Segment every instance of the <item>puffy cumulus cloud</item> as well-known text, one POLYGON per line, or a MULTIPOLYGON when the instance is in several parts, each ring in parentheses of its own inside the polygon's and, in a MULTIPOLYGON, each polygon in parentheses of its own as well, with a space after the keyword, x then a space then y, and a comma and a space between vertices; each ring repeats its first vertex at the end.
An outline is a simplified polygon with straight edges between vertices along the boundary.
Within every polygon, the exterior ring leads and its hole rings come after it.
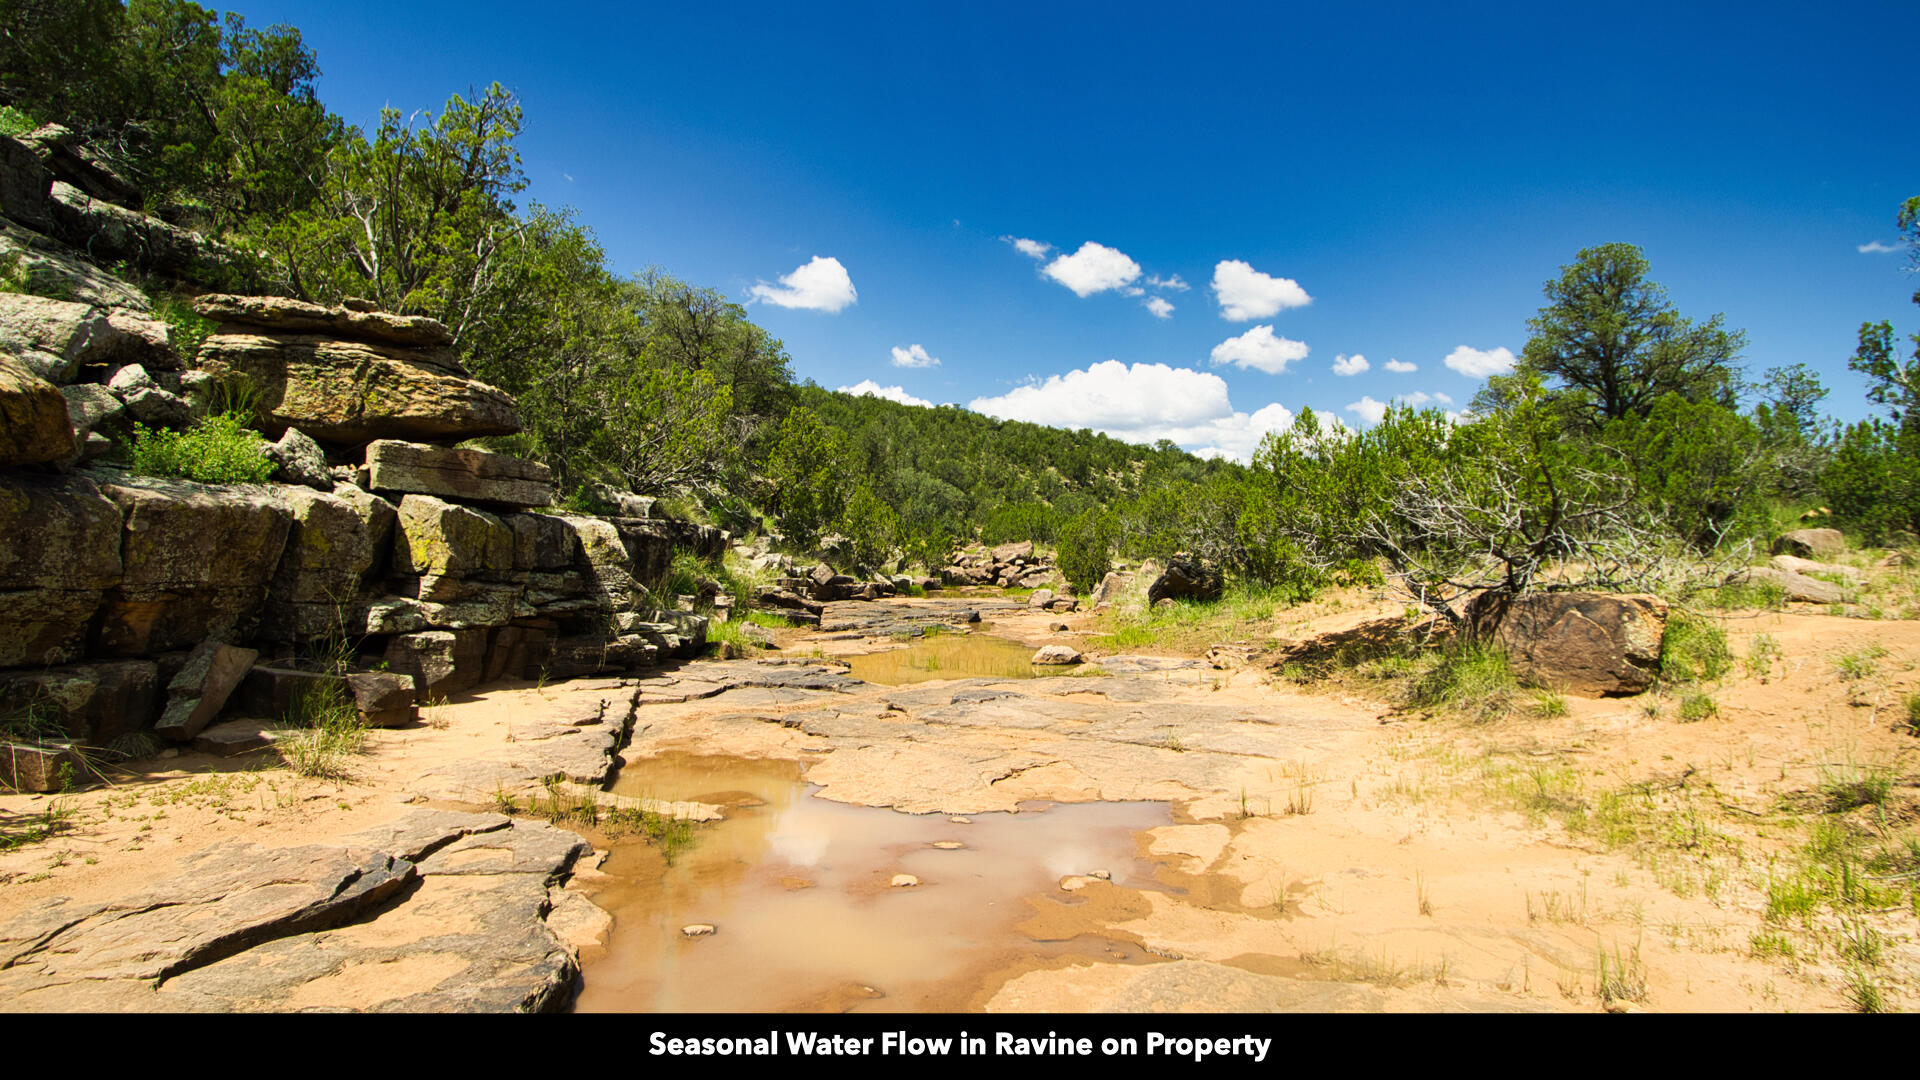
POLYGON ((902 404, 921 407, 933 407, 933 402, 913 396, 907 392, 900 386, 881 386, 871 378, 850 386, 838 387, 837 392, 855 395, 872 396, 894 401, 902 404))
POLYGON ((1160 297, 1155 296, 1146 300, 1144 305, 1154 316, 1164 319, 1169 318, 1176 306, 1160 297))
POLYGON ((1265 433, 1290 426, 1293 414, 1276 402, 1249 414, 1233 410, 1225 381, 1216 375, 1162 364, 1128 364, 1110 360, 1014 389, 1000 396, 976 398, 968 406, 985 415, 1067 428, 1091 428, 1129 442, 1149 445, 1165 438, 1196 453, 1248 461, 1265 433))
POLYGON ((1183 292, 1189 290, 1190 286, 1176 273, 1165 278, 1155 275, 1149 276, 1146 281, 1147 286, 1152 288, 1183 292))
POLYGON ((1212 349, 1210 359, 1215 366, 1231 362, 1242 368, 1254 368, 1269 374, 1283 374, 1289 362, 1304 359, 1309 353, 1309 346, 1302 342, 1276 336, 1271 325, 1261 325, 1253 328, 1241 335, 1227 339, 1212 349))
POLYGON ((1894 253, 1901 249, 1897 246, 1891 246, 1877 240, 1857 246, 1857 252, 1864 254, 1894 253))
POLYGON ((1474 378, 1486 378, 1490 376, 1508 374, 1514 370, 1516 359, 1512 352, 1503 346, 1483 351, 1462 345, 1456 347, 1444 360, 1445 366, 1461 374, 1474 378))
POLYGON ((1418 391, 1410 394, 1398 395, 1394 400, 1417 408, 1432 403, 1437 403, 1441 405, 1453 405, 1453 399, 1445 393, 1430 393, 1418 391))
POLYGON ((896 346, 891 348, 891 362, 893 366, 908 368, 928 368, 940 366, 940 358, 932 357, 922 345, 916 343, 903 347, 896 346))
POLYGON ((1018 238, 1011 236, 1002 236, 1002 240, 1010 244, 1021 253, 1035 259, 1043 259, 1051 249, 1053 245, 1026 238, 1018 238))
POLYGON ((1351 403, 1346 406, 1346 411, 1353 413, 1369 425, 1378 424, 1383 418, 1388 407, 1388 403, 1375 400, 1370 395, 1362 397, 1359 401, 1351 403))
POLYGON ((1399 361, 1395 358, 1386 362, 1384 366, 1387 371, 1398 373, 1411 373, 1418 370, 1418 366, 1413 363, 1399 361))
POLYGON ((1061 255, 1045 266, 1042 271, 1046 276, 1067 287, 1083 298, 1102 291, 1122 289, 1141 277, 1141 268, 1132 258, 1117 250, 1088 240, 1073 255, 1061 255))
POLYGON ((1363 355, 1355 354, 1351 356, 1338 355, 1332 367, 1333 373, 1338 376, 1354 376, 1368 371, 1371 365, 1363 355))
POLYGON ((749 289, 752 298, 781 307, 836 312, 857 301, 857 294, 846 268, 835 258, 815 256, 806 264, 779 278, 778 287, 762 281, 749 289))
POLYGON ((1249 263, 1238 260, 1223 260, 1216 265, 1212 286, 1222 310, 1222 317, 1230 321, 1240 322, 1272 316, 1285 309, 1304 306, 1311 302, 1311 298, 1295 280, 1284 278, 1276 278, 1255 270, 1249 263))

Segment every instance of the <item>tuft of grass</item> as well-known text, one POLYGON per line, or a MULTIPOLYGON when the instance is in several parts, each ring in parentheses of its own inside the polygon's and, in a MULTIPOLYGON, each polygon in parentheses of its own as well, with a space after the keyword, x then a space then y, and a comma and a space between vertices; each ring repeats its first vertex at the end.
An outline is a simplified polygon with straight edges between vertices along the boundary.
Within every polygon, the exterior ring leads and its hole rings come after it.
POLYGON ((1669 620, 1662 638, 1660 671, 1662 679, 1672 682, 1717 681, 1727 674, 1733 663, 1725 629, 1717 620, 1684 612, 1676 612, 1669 620))
POLYGON ((1744 663, 1748 675, 1764 683, 1768 681, 1773 669, 1784 657, 1784 652, 1774 637, 1767 633, 1759 633, 1752 637, 1744 663))
POLYGON ((1877 806, 1884 805, 1891 793, 1894 778, 1891 770, 1858 762, 1849 755, 1846 761, 1836 764, 1822 764, 1819 769, 1819 788, 1826 797, 1828 811, 1837 813, 1868 805, 1877 806))
POLYGON ((1518 692, 1518 683, 1505 653, 1496 647, 1478 640, 1462 638, 1450 640, 1438 651, 1431 667, 1413 679, 1408 691, 1408 702, 1411 706, 1473 715, 1483 719, 1491 719, 1509 711, 1518 692))
POLYGON ((1565 693, 1556 689, 1546 689, 1536 692, 1533 708, 1535 714, 1544 719, 1563 717, 1569 712, 1565 693))
POLYGON ((323 680, 301 688, 294 696, 285 719, 284 735, 276 741, 275 747, 289 766, 300 775, 316 779, 345 780, 350 774, 346 759, 364 750, 366 727, 343 682, 323 680))
POLYGON ((1920 735, 1920 693, 1907 693, 1903 698, 1904 719, 1909 732, 1916 735, 1920 735))
POLYGON ((1678 717, 1681 722, 1698 722, 1718 715, 1717 703, 1711 695, 1704 692, 1690 691, 1681 696, 1678 708, 1678 717))
POLYGON ((1647 995, 1646 973, 1638 943, 1629 954, 1623 954, 1616 942, 1610 962, 1606 948, 1602 945, 1597 948, 1597 991, 1603 1002, 1624 1001, 1644 1001, 1647 995))
POLYGON ((1423 872, 1416 871, 1415 878, 1417 911, 1420 916, 1431 917, 1433 912, 1430 884, 1425 878, 1423 872))
POLYGON ((1876 642, 1837 656, 1834 663, 1834 674, 1844 682, 1858 682, 1873 679, 1879 675, 1879 661, 1888 655, 1885 647, 1876 642))

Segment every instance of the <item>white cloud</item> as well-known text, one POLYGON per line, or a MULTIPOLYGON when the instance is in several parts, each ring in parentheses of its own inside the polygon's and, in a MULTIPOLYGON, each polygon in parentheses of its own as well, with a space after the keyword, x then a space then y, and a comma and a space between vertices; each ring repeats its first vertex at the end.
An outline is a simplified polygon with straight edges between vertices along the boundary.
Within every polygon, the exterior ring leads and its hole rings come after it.
POLYGON ((1371 365, 1362 354, 1355 354, 1350 357, 1343 355, 1337 356, 1332 368, 1334 374, 1340 376, 1354 376, 1368 371, 1371 365))
POLYGON ((1461 374, 1474 378, 1481 378, 1509 373, 1514 369, 1516 357, 1505 346, 1483 351, 1462 345, 1456 347, 1444 360, 1445 366, 1461 374))
POLYGON ((974 399, 968 408, 986 415, 1068 428, 1091 428, 1132 443, 1149 444, 1165 438, 1198 454, 1248 460, 1267 431, 1284 429, 1292 423, 1292 412, 1275 402, 1250 414, 1233 410, 1225 381, 1216 375, 1162 364, 1125 364, 1111 359, 1012 390, 1000 396, 974 399))
POLYGON ((1437 403, 1441 405, 1453 405, 1453 399, 1444 393, 1413 392, 1415 393, 1399 395, 1394 399, 1397 403, 1401 403, 1417 408, 1432 403, 1437 403))
POLYGON ((1399 361, 1395 358, 1386 362, 1384 366, 1387 371, 1399 373, 1410 373, 1418 370, 1417 364, 1399 361))
POLYGON ((749 289, 752 298, 782 307, 837 312, 857 301, 857 293, 844 266, 836 258, 815 256, 806 264, 779 278, 779 286, 768 285, 764 280, 749 289))
POLYGON ((891 348, 891 362, 894 367, 915 368, 928 368, 940 366, 940 359, 929 355, 922 345, 915 343, 904 348, 897 346, 891 348))
POLYGON ((1163 289, 1185 292, 1189 290, 1190 286, 1177 273, 1164 278, 1154 275, 1148 277, 1146 283, 1150 288, 1163 289))
POLYGON ((1211 362, 1215 365, 1231 362, 1244 369, 1251 367, 1270 374, 1283 374, 1289 362, 1303 359, 1309 354, 1309 348, 1305 343, 1275 336, 1272 325, 1261 325, 1253 328, 1241 335, 1225 340, 1211 351, 1211 362))
POLYGON ((1170 318, 1171 312, 1175 309, 1175 305, 1158 296, 1147 299, 1144 306, 1156 317, 1164 319, 1170 318))
POLYGON ((1387 403, 1376 400, 1369 396, 1363 396, 1359 401, 1348 404, 1345 410, 1355 414, 1370 426, 1377 424, 1382 420, 1388 407, 1387 403))
POLYGON ((1301 286, 1292 279, 1273 277, 1255 270, 1246 261, 1226 260, 1218 263, 1215 270, 1212 287, 1222 308, 1222 317, 1230 321, 1245 321, 1272 316, 1285 309, 1308 305, 1312 300, 1301 286))
POLYGON ((1857 250, 1861 254, 1880 253, 1893 253, 1902 250, 1897 246, 1891 246, 1876 240, 1866 244, 1858 245, 1857 250))
POLYGON ((1121 251, 1090 241, 1083 244, 1075 254, 1058 256, 1042 270, 1044 274, 1070 289, 1083 298, 1098 292, 1124 288, 1140 277, 1141 267, 1121 251))
POLYGON ((1145 290, 1137 286, 1127 286, 1119 289, 1122 294, 1129 297, 1139 297, 1145 295, 1145 290))
POLYGON ((1052 245, 1027 238, 1018 238, 1010 236, 1002 236, 1002 240, 1011 244, 1021 253, 1035 259, 1041 259, 1052 249, 1052 245))
POLYGON ((925 407, 933 407, 933 402, 910 395, 900 386, 881 386, 870 378, 852 386, 839 387, 837 392, 858 395, 872 396, 894 401, 906 405, 925 407))

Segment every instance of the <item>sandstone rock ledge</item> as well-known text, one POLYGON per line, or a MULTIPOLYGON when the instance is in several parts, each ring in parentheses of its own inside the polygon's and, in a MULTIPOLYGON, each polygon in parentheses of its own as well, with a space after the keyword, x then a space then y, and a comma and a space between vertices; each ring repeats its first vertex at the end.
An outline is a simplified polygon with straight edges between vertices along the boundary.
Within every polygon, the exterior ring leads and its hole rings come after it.
POLYGON ((578 837, 549 825, 492 815, 416 809, 387 826, 344 838, 344 846, 314 845, 276 849, 237 843, 188 857, 183 874, 111 903, 76 906, 55 898, 0 926, 0 1000, 17 1011, 249 1012, 254 1011, 536 1012, 562 1009, 570 999, 579 971, 572 946, 548 921, 549 914, 574 910, 557 885, 591 849, 578 837))

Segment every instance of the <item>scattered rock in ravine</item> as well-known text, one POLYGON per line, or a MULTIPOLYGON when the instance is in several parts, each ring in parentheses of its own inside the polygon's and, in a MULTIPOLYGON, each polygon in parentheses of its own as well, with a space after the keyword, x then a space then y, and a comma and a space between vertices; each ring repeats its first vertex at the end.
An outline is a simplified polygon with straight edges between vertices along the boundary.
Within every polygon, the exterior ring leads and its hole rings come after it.
POLYGON ((1771 553, 1777 555, 1785 554, 1810 559, 1826 558, 1843 553, 1846 549, 1845 537, 1839 530, 1827 528, 1791 530, 1776 538, 1771 548, 1771 553))
POLYGON ((1647 689, 1659 672, 1661 642, 1668 614, 1667 603, 1654 595, 1621 595, 1587 592, 1541 592, 1516 596, 1486 591, 1468 604, 1466 616, 1475 634, 1504 649, 1516 675, 1528 684, 1558 687, 1569 693, 1592 696, 1637 694, 1647 689))
POLYGON ((1055 644, 1044 646, 1033 655, 1031 663, 1037 666, 1057 666, 1077 664, 1082 661, 1082 653, 1068 646, 1055 644))
POLYGON ((712 935, 716 932, 716 928, 713 924, 703 923, 695 923, 682 926, 681 931, 684 937, 694 938, 712 935))
POLYGON ((908 888, 920 886, 921 882, 919 878, 911 874, 902 873, 893 875, 890 881, 890 888, 908 888))

